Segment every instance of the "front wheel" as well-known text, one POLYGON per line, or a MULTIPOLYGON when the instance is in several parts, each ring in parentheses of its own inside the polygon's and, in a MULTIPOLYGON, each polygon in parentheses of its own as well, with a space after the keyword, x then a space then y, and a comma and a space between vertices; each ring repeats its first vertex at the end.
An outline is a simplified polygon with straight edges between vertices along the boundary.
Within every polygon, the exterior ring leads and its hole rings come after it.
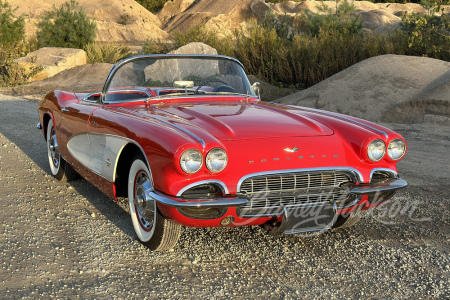
POLYGON ((148 168, 142 156, 137 156, 134 160, 129 171, 128 188, 129 209, 134 229, 141 243, 152 250, 159 251, 167 250, 173 248, 176 244, 180 235, 181 229, 181 225, 177 224, 166 219, 162 215, 158 210, 156 202, 149 194, 153 189, 153 182, 148 168))
POLYGON ((54 126, 52 120, 48 121, 46 137, 47 135, 47 147, 49 164, 52 175, 57 179, 64 182, 71 181, 77 179, 79 175, 76 172, 62 157, 59 150, 59 145, 57 140, 54 126))

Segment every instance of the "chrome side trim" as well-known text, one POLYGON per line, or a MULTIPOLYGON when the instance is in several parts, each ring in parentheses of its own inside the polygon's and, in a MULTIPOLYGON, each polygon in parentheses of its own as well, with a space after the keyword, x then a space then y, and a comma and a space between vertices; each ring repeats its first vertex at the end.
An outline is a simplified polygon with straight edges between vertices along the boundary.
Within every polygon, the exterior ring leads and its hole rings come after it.
POLYGON ((378 171, 382 171, 393 174, 394 175, 393 178, 397 178, 398 177, 398 173, 395 171, 391 169, 385 168, 375 168, 371 170, 370 174, 370 178, 369 182, 373 181, 372 180, 372 177, 375 172, 378 171))
POLYGON ((180 208, 188 208, 211 207, 238 207, 244 205, 248 203, 247 199, 237 197, 229 198, 223 198, 212 200, 184 200, 174 197, 160 193, 154 190, 148 194, 155 200, 160 203, 171 207, 180 208))
POLYGON ((193 138, 202 145, 203 148, 207 147, 206 146, 205 142, 200 138, 191 132, 181 127, 169 122, 149 114, 148 115, 133 111, 120 107, 116 108, 119 110, 125 111, 132 114, 147 118, 150 118, 158 121, 175 128, 181 131, 189 136, 193 138))
POLYGON ((179 58, 200 58, 204 57, 213 58, 218 58, 232 61, 239 64, 243 70, 245 69, 242 63, 236 59, 231 57, 220 55, 193 54, 154 54, 150 55, 144 55, 132 56, 125 59, 119 62, 115 65, 113 65, 108 75, 101 93, 101 103, 106 103, 106 93, 109 88, 109 86, 113 77, 119 68, 123 65, 135 60, 150 59, 156 59, 179 58))
POLYGON ((142 153, 149 168, 152 184, 153 182, 150 165, 146 155, 142 147, 134 140, 120 136, 108 134, 93 133, 89 133, 81 133, 74 136, 70 139, 67 146, 70 154, 85 167, 95 174, 111 182, 115 182, 118 160, 123 150, 128 143, 132 143, 138 147, 142 153), (106 144, 105 142, 104 153, 98 153, 98 155, 93 158, 91 151, 91 138, 97 139, 95 137, 105 138, 106 144), (83 154, 77 153, 73 146, 69 146, 69 143, 74 144, 81 139, 86 138, 87 136, 88 142, 87 148, 88 153, 83 154))
POLYGON ((349 118, 335 114, 331 112, 315 109, 303 107, 291 105, 286 105, 286 106, 294 108, 301 110, 308 111, 321 114, 330 116, 347 121, 352 123, 357 124, 363 127, 365 127, 378 133, 385 136, 387 138, 389 137, 388 136, 386 132, 377 129, 371 126, 349 118))
POLYGON ((222 181, 218 180, 202 180, 204 181, 199 181, 188 185, 181 189, 176 195, 178 197, 179 197, 187 190, 193 187, 204 184, 212 183, 216 183, 220 185, 224 194, 229 194, 228 188, 227 187, 222 181))
POLYGON ((242 186, 243 181, 250 177, 268 175, 286 173, 302 172, 319 171, 345 171, 350 172, 356 175, 357 179, 360 183, 364 182, 362 174, 357 170, 353 168, 347 167, 326 167, 324 168, 314 168, 296 169, 280 170, 261 172, 246 175, 241 178, 238 183, 237 187, 237 191, 240 192, 241 184, 242 186))

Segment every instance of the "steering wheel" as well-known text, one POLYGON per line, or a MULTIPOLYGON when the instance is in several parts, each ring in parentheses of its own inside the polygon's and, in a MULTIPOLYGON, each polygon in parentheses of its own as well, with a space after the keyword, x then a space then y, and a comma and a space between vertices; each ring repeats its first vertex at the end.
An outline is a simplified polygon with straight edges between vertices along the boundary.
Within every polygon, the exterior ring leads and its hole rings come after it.
POLYGON ((201 83, 197 88, 194 93, 195 94, 199 94, 199 92, 200 88, 204 86, 209 83, 214 82, 219 82, 224 84, 228 86, 229 85, 225 82, 221 80, 216 78, 217 79, 213 79, 207 80, 201 83))

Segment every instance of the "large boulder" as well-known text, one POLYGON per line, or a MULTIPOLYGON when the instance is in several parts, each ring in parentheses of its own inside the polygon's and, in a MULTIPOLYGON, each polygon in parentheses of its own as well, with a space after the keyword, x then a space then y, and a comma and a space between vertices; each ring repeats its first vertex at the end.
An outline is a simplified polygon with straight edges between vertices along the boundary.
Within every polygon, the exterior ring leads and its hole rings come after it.
MULTIPOLYGON (((255 14, 251 10, 250 6, 254 0, 232 0, 223 1, 211 0, 200 0, 194 2, 186 9, 168 20, 164 20, 165 22, 162 27, 162 29, 170 33, 178 31, 185 32, 201 23, 206 23, 206 26, 217 31, 225 31, 233 29, 237 27, 242 23, 250 18, 254 18, 255 14)), ((263 1, 261 0, 255 0, 256 1, 263 1)))
MULTIPOLYGON (((170 81, 174 78, 178 78, 178 80, 183 80, 189 74, 195 74, 200 77, 205 77, 212 76, 219 73, 219 67, 217 62, 213 62, 213 66, 210 61, 197 61, 193 64, 192 60, 188 61, 181 60, 162 60, 146 68, 144 72, 145 74, 145 80, 160 80, 161 82, 170 81)), ((172 54, 210 54, 217 55, 217 50, 203 43, 195 42, 196 43, 191 43, 181 47, 169 53, 172 54)))
MULTIPOLYGON (((134 0, 113 0, 103 1, 77 0, 77 2, 89 18, 95 21, 97 25, 97 32, 96 41, 101 42, 109 42, 113 41, 127 43, 142 43, 147 39, 168 39, 168 34, 159 28, 162 24, 156 16, 147 10, 134 0)), ((44 1, 38 0, 9 0, 8 2, 13 8, 18 7, 14 14, 24 16, 25 20, 25 30, 27 36, 35 36, 37 29, 37 24, 46 11, 52 10, 54 6, 59 7, 68 0, 48 0, 44 1)))
POLYGON ((376 122, 405 123, 415 123, 433 120, 444 125, 450 125, 450 63, 432 58, 395 55, 383 55, 367 59, 344 70, 309 88, 277 100, 278 103, 311 107, 346 114, 376 122))
POLYGON ((163 8, 156 15, 162 23, 166 23, 167 22, 172 18, 188 9, 195 1, 196 0, 173 0, 175 1, 170 1, 166 2, 163 8))
POLYGON ((87 60, 86 51, 79 49, 50 47, 49 47, 45 47, 30 53, 27 56, 14 60, 26 69, 31 69, 35 67, 42 66, 43 70, 38 73, 28 81, 39 81, 53 76, 63 71, 77 66, 86 64, 87 60))

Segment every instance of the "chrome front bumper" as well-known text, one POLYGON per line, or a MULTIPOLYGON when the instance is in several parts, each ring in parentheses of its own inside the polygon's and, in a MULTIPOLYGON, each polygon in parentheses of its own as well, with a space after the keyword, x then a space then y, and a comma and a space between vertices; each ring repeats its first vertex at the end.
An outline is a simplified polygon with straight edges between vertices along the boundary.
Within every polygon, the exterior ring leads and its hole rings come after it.
MULTIPOLYGON (((159 192, 155 190, 149 191, 149 196, 151 197, 159 203, 170 207, 179 208, 218 208, 235 207, 237 208, 247 204, 251 200, 242 194, 234 197, 226 197, 214 199, 196 200, 186 199, 170 196, 159 192)), ((345 188, 348 189, 348 193, 359 196, 368 195, 385 192, 392 192, 405 187, 408 185, 406 181, 400 178, 387 178, 387 179, 379 181, 375 183, 346 185, 345 188)))
POLYGON ((216 208, 235 207, 239 207, 248 203, 248 199, 241 197, 226 197, 214 199, 197 200, 185 199, 171 196, 163 194, 155 190, 154 190, 149 193, 150 198, 151 197, 159 203, 170 207, 179 208, 210 208, 218 207, 216 208))
POLYGON ((349 188, 349 193, 356 195, 365 195, 377 193, 395 191, 404 188, 408 185, 406 181, 400 178, 387 178, 373 183, 354 185, 348 185, 345 187, 349 188))

